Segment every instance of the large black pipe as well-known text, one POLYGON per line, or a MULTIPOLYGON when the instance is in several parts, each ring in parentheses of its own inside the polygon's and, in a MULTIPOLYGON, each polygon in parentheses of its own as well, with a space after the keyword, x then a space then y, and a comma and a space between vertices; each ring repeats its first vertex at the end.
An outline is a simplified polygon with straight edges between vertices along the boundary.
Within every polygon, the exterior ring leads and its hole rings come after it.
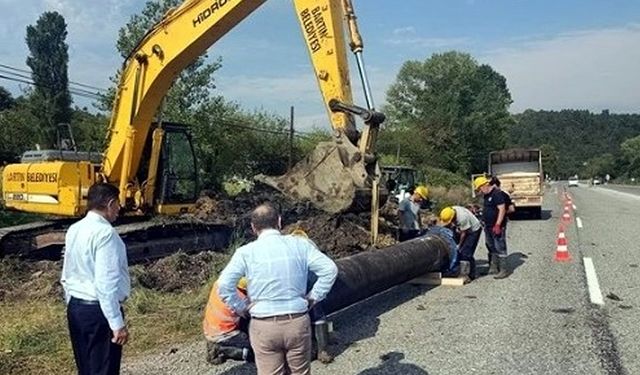
POLYGON ((426 236, 394 245, 380 250, 365 252, 337 260, 336 262, 339 272, 336 282, 323 302, 324 313, 332 313, 383 291, 429 272, 436 272, 441 269, 441 265, 448 261, 448 249, 446 243, 438 237, 432 236, 426 236))

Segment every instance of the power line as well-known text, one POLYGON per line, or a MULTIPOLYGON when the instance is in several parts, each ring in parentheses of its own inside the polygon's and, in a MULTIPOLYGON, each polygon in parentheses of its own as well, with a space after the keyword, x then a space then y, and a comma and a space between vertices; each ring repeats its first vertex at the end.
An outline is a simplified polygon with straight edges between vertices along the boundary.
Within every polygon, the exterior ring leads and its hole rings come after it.
MULTIPOLYGON (((40 87, 50 88, 43 85, 40 85, 34 82, 27 80, 19 78, 11 77, 1 74, 0 75, 0 79, 5 79, 11 81, 28 84, 29 85, 40 87)), ((89 94, 75 91, 70 89, 70 93, 73 95, 79 96, 91 99, 98 99, 102 97, 98 94, 89 94)))
MULTIPOLYGON (((285 136, 291 134, 286 131, 282 131, 267 129, 245 125, 238 123, 231 122, 222 120, 218 122, 219 124, 227 127, 231 127, 248 130, 264 133, 285 136)), ((298 131, 294 131, 294 136, 301 138, 308 139, 310 138, 310 134, 298 131)))
MULTIPOLYGON (((30 76, 9 71, 0 67, 0 73, 8 74, 14 77, 22 78, 28 80, 33 85, 41 87, 45 87, 50 88, 50 87, 43 85, 37 85, 30 76)), ((101 94, 98 93, 83 89, 80 88, 70 87, 69 90, 80 94, 93 95, 97 97, 101 94)))
MULTIPOLYGON (((69 84, 77 85, 83 87, 97 90, 106 92, 109 90, 102 88, 82 83, 72 81, 68 80, 69 84)), ((24 73, 32 74, 32 71, 27 70, 13 67, 5 64, 0 63, 0 67, 11 70, 19 72, 24 73)))

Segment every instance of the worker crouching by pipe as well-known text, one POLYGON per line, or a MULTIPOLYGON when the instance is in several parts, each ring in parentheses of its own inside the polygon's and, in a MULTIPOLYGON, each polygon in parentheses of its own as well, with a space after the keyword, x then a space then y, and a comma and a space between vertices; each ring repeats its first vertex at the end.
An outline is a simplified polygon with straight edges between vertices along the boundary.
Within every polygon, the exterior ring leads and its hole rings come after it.
MULTIPOLYGON (((218 365, 223 363, 229 359, 253 362, 254 358, 254 354, 251 348, 248 333, 248 319, 239 316, 223 302, 219 295, 217 280, 212 287, 206 307, 203 322, 203 329, 206 342, 206 360, 211 364, 218 365)), ((246 297, 247 293, 247 280, 243 278, 238 282, 237 291, 240 296, 246 297)))

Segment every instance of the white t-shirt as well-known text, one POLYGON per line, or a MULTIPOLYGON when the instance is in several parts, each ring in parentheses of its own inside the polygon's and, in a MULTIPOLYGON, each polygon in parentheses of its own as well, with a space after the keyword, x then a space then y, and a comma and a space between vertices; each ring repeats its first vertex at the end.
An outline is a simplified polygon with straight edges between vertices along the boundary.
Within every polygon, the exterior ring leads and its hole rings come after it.
POLYGON ((471 211, 464 207, 460 206, 452 206, 456 213, 456 225, 461 231, 465 231, 470 229, 473 233, 481 228, 481 223, 477 218, 471 211))

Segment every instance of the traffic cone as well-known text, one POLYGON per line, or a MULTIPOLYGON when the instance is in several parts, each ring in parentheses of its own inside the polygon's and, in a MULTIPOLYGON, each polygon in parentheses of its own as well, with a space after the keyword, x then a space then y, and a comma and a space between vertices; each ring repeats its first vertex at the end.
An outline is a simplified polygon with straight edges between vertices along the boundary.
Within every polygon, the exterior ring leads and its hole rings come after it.
POLYGON ((570 261, 571 257, 568 249, 566 237, 564 231, 564 229, 561 225, 558 235, 557 243, 557 247, 554 260, 558 262, 563 262, 570 261))
POLYGON ((565 223, 569 223, 571 220, 570 208, 569 206, 565 206, 564 209, 562 216, 562 222, 565 223))

